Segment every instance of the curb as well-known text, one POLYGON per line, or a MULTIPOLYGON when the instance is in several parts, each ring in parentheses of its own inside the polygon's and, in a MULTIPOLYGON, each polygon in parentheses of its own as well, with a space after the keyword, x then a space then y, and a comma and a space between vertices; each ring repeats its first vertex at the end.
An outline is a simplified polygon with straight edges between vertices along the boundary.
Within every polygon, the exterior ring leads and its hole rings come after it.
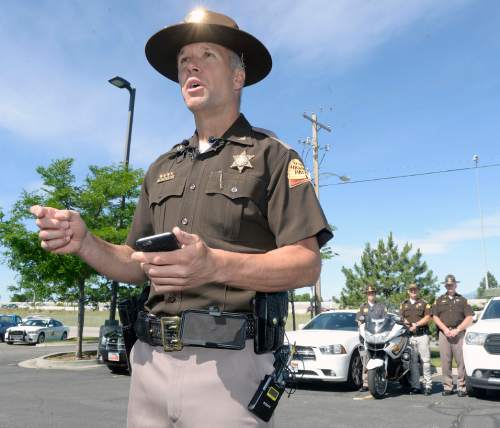
POLYGON ((35 369, 47 369, 70 370, 84 370, 96 368, 101 366, 101 364, 97 364, 97 360, 86 360, 64 361, 50 360, 47 358, 59 355, 65 354, 67 353, 52 353, 54 354, 49 354, 33 359, 22 361, 18 363, 19 367, 35 369))

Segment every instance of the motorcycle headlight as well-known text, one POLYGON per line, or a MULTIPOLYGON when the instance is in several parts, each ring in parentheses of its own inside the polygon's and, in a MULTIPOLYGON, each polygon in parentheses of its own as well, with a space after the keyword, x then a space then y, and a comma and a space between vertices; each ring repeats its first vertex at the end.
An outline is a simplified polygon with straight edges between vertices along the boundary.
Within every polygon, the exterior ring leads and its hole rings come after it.
POLYGON ((471 345, 484 345, 484 343, 488 334, 484 333, 468 332, 465 337, 465 340, 466 344, 471 345))
POLYGON ((107 345, 108 341, 108 338, 107 337, 103 335, 101 338, 101 345, 103 346, 107 345))
POLYGON ((370 332, 365 332, 365 338, 367 342, 375 344, 381 344, 386 342, 387 338, 389 332, 380 333, 374 334, 368 333, 370 332))
POLYGON ((344 346, 340 344, 336 344, 332 345, 320 346, 319 349, 322 354, 347 354, 346 350, 344 346))

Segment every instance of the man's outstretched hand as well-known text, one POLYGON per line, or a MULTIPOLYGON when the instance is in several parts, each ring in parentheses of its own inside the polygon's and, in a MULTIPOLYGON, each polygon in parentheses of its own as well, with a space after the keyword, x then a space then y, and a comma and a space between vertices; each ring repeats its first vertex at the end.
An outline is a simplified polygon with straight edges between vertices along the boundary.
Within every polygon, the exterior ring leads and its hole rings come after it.
POLYGON ((46 250, 58 254, 73 254, 77 253, 81 250, 83 241, 87 234, 88 229, 78 212, 70 210, 61 210, 49 207, 35 205, 30 208, 30 212, 36 217, 36 224, 40 230, 39 235, 41 242, 41 246, 46 250))

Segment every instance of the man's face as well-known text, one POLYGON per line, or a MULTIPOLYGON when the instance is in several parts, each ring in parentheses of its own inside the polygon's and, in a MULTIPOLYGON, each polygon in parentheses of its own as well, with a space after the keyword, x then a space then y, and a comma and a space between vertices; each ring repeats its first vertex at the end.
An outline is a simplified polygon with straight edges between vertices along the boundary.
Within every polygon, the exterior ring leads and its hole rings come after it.
POLYGON ((375 301, 376 293, 373 291, 369 291, 368 290, 367 295, 368 302, 373 303, 375 301))
POLYGON ((456 282, 451 282, 453 283, 446 283, 446 285, 445 286, 448 294, 454 294, 456 292, 456 288, 457 286, 456 282))
POLYGON ((418 298, 418 289, 416 288, 410 288, 408 291, 409 297, 414 300, 418 298))
POLYGON ((212 43, 193 43, 183 47, 178 55, 177 61, 179 82, 184 100, 188 108, 194 113, 204 111, 215 112, 226 107, 231 103, 238 102, 238 91, 244 86, 244 71, 239 69, 231 69, 229 50, 222 46, 212 43))

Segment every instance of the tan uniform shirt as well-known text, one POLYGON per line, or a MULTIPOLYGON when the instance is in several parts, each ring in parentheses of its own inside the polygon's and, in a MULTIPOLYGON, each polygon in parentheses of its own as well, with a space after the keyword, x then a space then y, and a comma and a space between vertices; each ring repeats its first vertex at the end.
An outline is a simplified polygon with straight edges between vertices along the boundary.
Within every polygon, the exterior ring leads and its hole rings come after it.
POLYGON ((456 328, 465 318, 465 317, 473 315, 473 311, 466 298, 457 293, 450 299, 446 293, 437 298, 432 308, 432 315, 438 316, 443 323, 449 328, 456 328))
MULTIPOLYGON (((138 238, 171 230, 175 225, 189 233, 198 234, 209 247, 243 253, 264 253, 315 235, 321 248, 333 235, 297 153, 279 141, 268 132, 251 127, 242 114, 222 138, 214 142, 208 151, 199 155, 197 134, 182 143, 175 146, 152 164, 146 174, 130 231, 126 243, 133 248, 138 238)), ((215 304, 224 311, 251 311, 255 292, 212 283, 181 292, 164 294, 152 290, 146 307, 156 314, 177 314, 188 308, 206 308, 215 304)))

